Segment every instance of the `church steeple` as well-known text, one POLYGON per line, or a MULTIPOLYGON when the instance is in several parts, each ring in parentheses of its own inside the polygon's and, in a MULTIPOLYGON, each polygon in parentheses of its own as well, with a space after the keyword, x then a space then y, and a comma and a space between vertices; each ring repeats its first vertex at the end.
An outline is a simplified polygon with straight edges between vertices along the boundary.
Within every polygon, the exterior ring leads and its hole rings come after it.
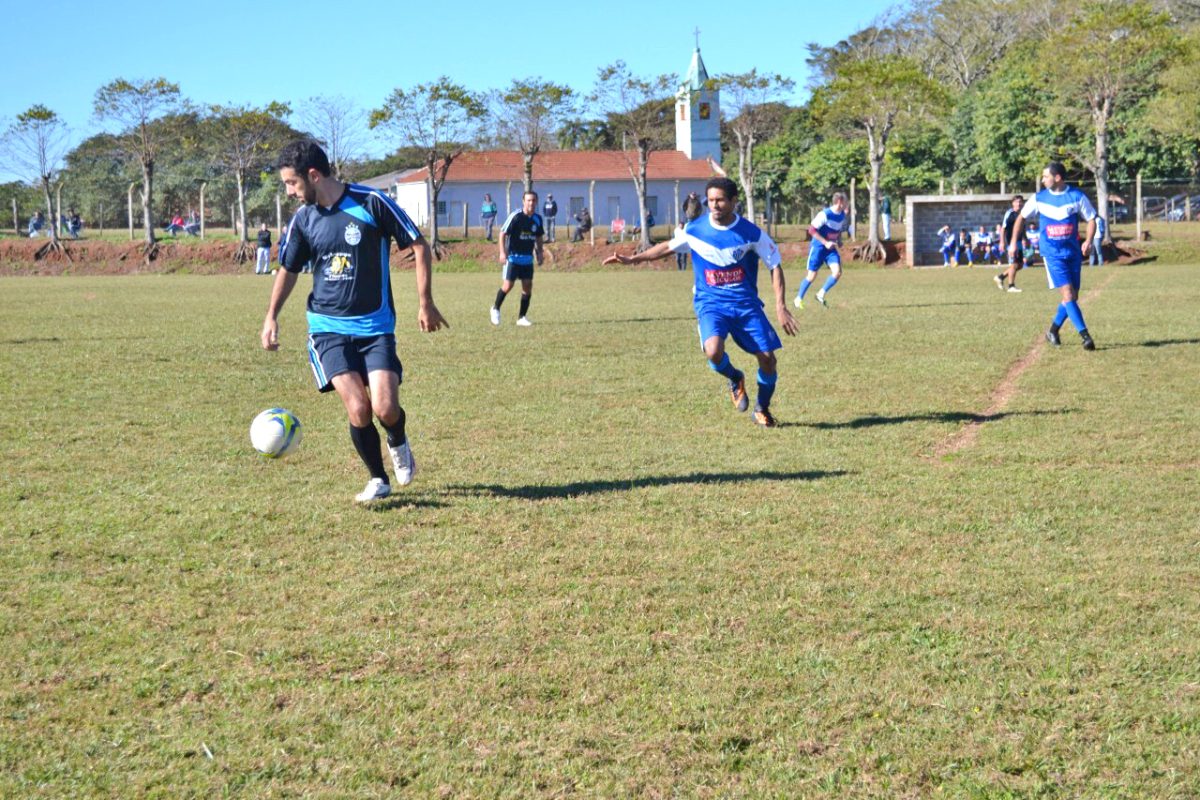
POLYGON ((676 149, 682 151, 691 159, 703 159, 711 156, 717 163, 721 161, 720 137, 719 90, 708 88, 709 76, 700 53, 698 28, 696 32, 696 46, 686 75, 676 94, 676 149))

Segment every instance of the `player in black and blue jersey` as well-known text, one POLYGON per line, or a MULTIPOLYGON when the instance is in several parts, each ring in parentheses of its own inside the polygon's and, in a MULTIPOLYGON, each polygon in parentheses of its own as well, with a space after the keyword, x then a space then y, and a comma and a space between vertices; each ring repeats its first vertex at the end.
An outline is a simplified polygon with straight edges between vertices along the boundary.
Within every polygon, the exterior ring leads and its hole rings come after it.
POLYGON ((490 323, 499 326, 501 317, 500 308, 516 281, 520 280, 522 288, 519 313, 516 325, 524 327, 532 326, 527 314, 530 305, 535 261, 540 266, 543 260, 543 238, 545 231, 542 217, 535 212, 538 196, 536 192, 530 191, 524 193, 522 200, 522 210, 511 213, 502 226, 499 239, 501 260, 503 264, 502 283, 490 312, 490 323))
POLYGON ((389 268, 391 242, 414 253, 419 304, 418 323, 421 331, 431 332, 449 326, 432 300, 430 248, 402 208, 377 190, 332 179, 327 155, 315 142, 302 140, 284 147, 277 164, 288 195, 305 203, 292 218, 261 334, 263 348, 278 350, 278 316, 306 262, 313 263, 313 288, 307 304, 309 358, 319 392, 337 391, 348 413, 351 439, 371 478, 356 500, 367 503, 390 495, 391 485, 384 467, 380 438, 371 415, 377 416, 387 433, 387 443, 399 485, 408 485, 417 469, 405 431, 406 415, 397 398, 403 370, 395 348, 395 315, 389 268))

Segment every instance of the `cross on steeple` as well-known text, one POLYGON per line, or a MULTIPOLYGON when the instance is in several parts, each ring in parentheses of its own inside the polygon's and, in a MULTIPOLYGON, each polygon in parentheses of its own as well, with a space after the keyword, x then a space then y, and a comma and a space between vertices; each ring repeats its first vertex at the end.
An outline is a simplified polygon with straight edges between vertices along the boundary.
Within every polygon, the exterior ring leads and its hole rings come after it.
POLYGON ((700 29, 697 26, 694 30, 694 33, 696 45, 696 50, 698 51, 700 49, 699 42, 700 29))

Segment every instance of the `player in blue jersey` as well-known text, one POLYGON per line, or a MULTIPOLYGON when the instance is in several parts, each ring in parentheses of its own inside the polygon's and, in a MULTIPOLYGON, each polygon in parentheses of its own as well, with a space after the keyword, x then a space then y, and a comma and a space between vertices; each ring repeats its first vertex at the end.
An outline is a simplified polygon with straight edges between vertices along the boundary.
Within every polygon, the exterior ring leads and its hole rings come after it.
POLYGON ((502 226, 499 238, 500 256, 503 264, 502 283, 490 312, 490 322, 498 327, 501 320, 500 307, 516 282, 520 280, 522 289, 517 326, 527 327, 533 325, 526 315, 530 304, 535 263, 540 266, 543 261, 543 239, 545 231, 542 217, 536 211, 538 196, 536 192, 530 191, 524 193, 522 200, 522 210, 511 213, 502 226))
POLYGON ((304 202, 291 221, 261 334, 262 346, 269 351, 279 349, 278 316, 306 262, 313 262, 313 288, 307 303, 309 359, 319 392, 337 391, 348 414, 352 441, 371 478, 356 500, 367 503, 389 496, 391 488, 382 457, 380 437, 371 417, 376 416, 385 429, 398 484, 410 484, 417 467, 405 431, 406 415, 397 398, 403 368, 396 354, 394 309, 389 268, 390 238, 400 249, 413 251, 419 304, 418 321, 420 330, 430 332, 449 326, 432 300, 430 249, 416 227, 396 203, 377 190, 332 179, 327 155, 315 142, 302 140, 284 147, 277 164, 288 195, 304 202))
POLYGON ((830 206, 818 213, 811 222, 808 231, 811 241, 806 276, 800 285, 794 304, 798 308, 803 308, 803 299, 810 286, 817 276, 817 272, 823 264, 828 264, 831 274, 815 297, 822 306, 828 307, 825 299, 828 291, 837 283, 841 275, 840 255, 838 249, 841 234, 849 227, 846 212, 848 204, 846 194, 836 191, 832 196, 830 206))
POLYGON ((943 266, 957 266, 957 259, 956 255, 957 245, 957 237, 949 225, 945 225, 938 230, 936 235, 939 237, 940 245, 939 252, 942 254, 944 262, 943 266))
POLYGON ((777 381, 777 360, 774 352, 783 345, 767 318, 757 291, 758 263, 762 262, 770 271, 778 321, 787 335, 796 335, 797 324, 786 304, 786 291, 779 249, 768 235, 751 222, 734 213, 739 189, 728 177, 712 178, 706 186, 709 213, 692 220, 670 240, 659 244, 631 257, 613 253, 602 264, 632 264, 660 259, 673 252, 691 252, 694 275, 693 304, 699 323, 700 341, 711 368, 727 379, 734 408, 743 413, 749 406, 744 373, 733 366, 725 349, 725 339, 730 336, 741 349, 756 356, 758 364, 756 401, 753 419, 757 424, 773 428, 777 423, 769 408, 777 381))
POLYGON ((1064 166, 1052 161, 1042 172, 1041 181, 1044 188, 1025 204, 1015 223, 1009 258, 1015 258, 1015 249, 1020 241, 1025 221, 1036 214, 1039 218, 1039 249, 1046 266, 1048 282, 1051 288, 1058 288, 1062 300, 1045 337, 1052 345, 1061 345, 1059 330, 1064 320, 1069 319, 1080 334, 1084 350, 1094 350, 1095 346, 1077 302, 1080 285, 1083 258, 1089 251, 1096 230, 1096 212, 1086 195, 1077 188, 1066 184, 1064 166), (1079 218, 1088 222, 1087 232, 1081 247, 1079 233, 1079 218))

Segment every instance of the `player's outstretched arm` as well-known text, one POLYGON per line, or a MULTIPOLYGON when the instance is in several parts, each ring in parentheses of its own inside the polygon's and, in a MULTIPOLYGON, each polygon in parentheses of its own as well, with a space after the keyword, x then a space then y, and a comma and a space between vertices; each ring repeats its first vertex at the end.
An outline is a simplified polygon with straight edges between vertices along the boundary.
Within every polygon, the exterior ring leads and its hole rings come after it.
POLYGON ((412 244, 414 258, 417 289, 419 305, 418 318, 419 329, 424 332, 434 332, 444 327, 449 328, 449 324, 434 304, 432 294, 432 259, 430 249, 424 237, 418 237, 412 244))
POLYGON ((281 268, 277 272, 262 329, 260 336, 263 349, 274 351, 278 349, 278 315, 297 281, 298 275, 281 268))
POLYGON ((782 264, 771 270, 772 285, 776 301, 776 315, 779 323, 787 335, 794 336, 798 331, 798 325, 794 316, 788 307, 785 281, 782 264))
POLYGON ((615 252, 602 261, 602 265, 609 265, 617 263, 628 264, 642 263, 657 260, 664 257, 670 253, 670 241, 661 242, 642 252, 631 256, 625 256, 615 252))

